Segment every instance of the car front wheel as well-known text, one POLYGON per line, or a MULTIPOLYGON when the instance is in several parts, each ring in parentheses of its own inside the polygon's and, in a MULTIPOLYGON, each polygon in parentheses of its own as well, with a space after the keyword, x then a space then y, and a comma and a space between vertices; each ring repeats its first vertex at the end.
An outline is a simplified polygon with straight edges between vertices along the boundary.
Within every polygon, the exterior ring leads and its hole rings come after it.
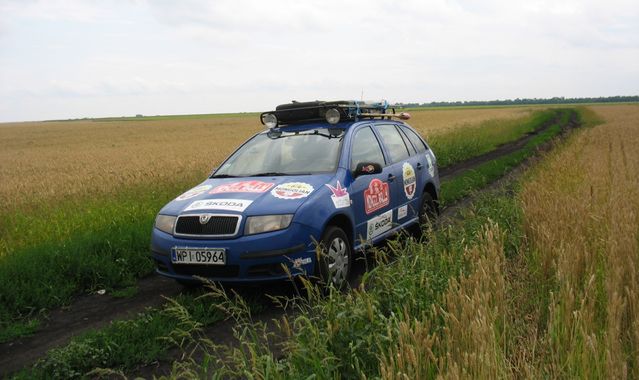
POLYGON ((341 288, 345 285, 351 270, 351 261, 352 257, 350 245, 347 235, 341 228, 334 226, 329 226, 324 233, 320 242, 319 251, 319 261, 320 277, 324 284, 328 285, 332 283, 336 288, 341 288))

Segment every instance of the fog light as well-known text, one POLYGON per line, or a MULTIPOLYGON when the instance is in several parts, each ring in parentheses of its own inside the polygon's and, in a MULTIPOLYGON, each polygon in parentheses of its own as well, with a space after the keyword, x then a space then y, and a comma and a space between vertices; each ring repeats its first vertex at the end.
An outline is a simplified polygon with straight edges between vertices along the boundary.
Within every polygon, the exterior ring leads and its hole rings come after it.
POLYGON ((262 123, 267 127, 270 129, 276 127, 278 123, 277 117, 273 114, 268 113, 270 114, 263 114, 262 117, 262 123))
POLYGON ((340 118, 340 111, 334 108, 330 108, 332 109, 327 110, 325 115, 326 119, 326 121, 330 124, 336 124, 339 122, 340 118))

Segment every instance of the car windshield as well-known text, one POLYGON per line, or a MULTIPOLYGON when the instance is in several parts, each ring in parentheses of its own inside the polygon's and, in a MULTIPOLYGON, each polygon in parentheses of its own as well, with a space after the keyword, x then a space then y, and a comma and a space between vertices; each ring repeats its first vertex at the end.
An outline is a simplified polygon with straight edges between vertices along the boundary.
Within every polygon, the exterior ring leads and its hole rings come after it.
POLYGON ((323 173, 336 171, 343 134, 337 136, 328 134, 327 130, 310 130, 312 131, 288 132, 276 132, 262 133, 255 136, 234 153, 215 173, 212 178, 260 176, 295 175, 323 173))

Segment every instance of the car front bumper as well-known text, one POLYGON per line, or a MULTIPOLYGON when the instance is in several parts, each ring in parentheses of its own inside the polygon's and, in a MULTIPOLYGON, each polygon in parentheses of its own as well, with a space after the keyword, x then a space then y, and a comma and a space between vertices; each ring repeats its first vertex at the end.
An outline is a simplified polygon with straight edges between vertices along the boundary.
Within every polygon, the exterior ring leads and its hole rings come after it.
POLYGON ((229 239, 192 239, 178 238, 154 228, 152 233, 151 246, 151 254, 156 266, 158 274, 184 282, 198 282, 198 276, 212 281, 230 283, 243 283, 262 282, 287 279, 293 276, 305 274, 312 275, 315 269, 317 232, 304 225, 292 223, 289 227, 283 230, 229 239), (176 264, 171 261, 171 251, 176 247, 203 248, 224 248, 226 257, 226 265, 190 264, 176 264))

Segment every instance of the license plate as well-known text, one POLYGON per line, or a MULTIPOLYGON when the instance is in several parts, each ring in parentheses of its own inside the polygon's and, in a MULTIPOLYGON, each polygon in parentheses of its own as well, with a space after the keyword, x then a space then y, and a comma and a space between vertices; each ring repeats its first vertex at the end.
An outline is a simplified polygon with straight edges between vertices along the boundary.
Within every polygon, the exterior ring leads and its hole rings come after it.
POLYGON ((225 265, 226 261, 225 249, 221 248, 177 248, 177 247, 171 250, 171 262, 177 264, 194 264, 217 265, 225 265))

